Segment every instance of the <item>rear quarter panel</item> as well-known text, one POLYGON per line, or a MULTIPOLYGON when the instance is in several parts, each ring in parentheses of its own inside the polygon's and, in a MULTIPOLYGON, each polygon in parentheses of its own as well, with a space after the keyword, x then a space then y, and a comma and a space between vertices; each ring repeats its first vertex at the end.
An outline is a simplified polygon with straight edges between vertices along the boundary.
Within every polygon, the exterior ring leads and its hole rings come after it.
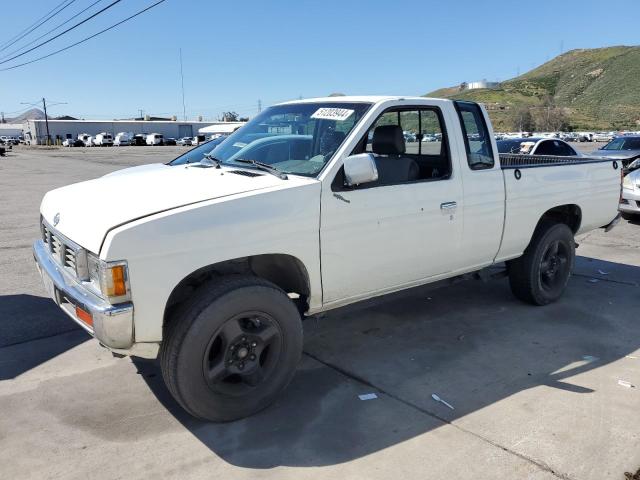
POLYGON ((515 176, 515 168, 503 169, 506 193, 506 208, 503 240, 496 262, 520 256, 529 243, 538 222, 545 212, 555 207, 570 204, 576 205, 581 209, 582 218, 578 233, 583 233, 608 224, 616 216, 620 190, 620 169, 614 169, 611 161, 604 162, 538 167, 520 167, 521 177, 518 181, 515 176))

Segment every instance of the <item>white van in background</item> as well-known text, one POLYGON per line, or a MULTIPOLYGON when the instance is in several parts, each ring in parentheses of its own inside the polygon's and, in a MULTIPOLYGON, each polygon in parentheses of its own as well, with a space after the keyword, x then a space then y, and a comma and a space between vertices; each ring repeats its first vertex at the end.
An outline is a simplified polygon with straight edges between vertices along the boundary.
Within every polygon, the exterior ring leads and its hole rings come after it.
POLYGON ((94 143, 97 146, 112 146, 113 144, 113 136, 109 133, 105 132, 101 132, 95 136, 94 143))
POLYGON ((83 142, 86 147, 94 146, 93 145, 93 137, 88 134, 84 133, 80 134, 79 134, 77 138, 83 142))
POLYGON ((118 134, 117 132, 115 139, 113 143, 114 146, 129 146, 131 142, 131 137, 132 139, 133 135, 131 135, 127 132, 119 132, 118 134))
POLYGON ((164 138, 162 134, 154 133, 152 133, 147 135, 146 140, 146 144, 149 145, 163 145, 164 141, 164 138))

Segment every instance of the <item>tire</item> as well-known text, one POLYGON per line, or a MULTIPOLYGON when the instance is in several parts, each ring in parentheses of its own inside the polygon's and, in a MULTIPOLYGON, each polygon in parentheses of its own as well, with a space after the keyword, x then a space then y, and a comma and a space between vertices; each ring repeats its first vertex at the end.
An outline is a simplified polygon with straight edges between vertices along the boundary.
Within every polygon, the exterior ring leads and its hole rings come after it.
POLYGON ((621 215, 622 219, 629 221, 635 220, 639 218, 640 216, 635 214, 625 212, 621 212, 621 215))
POLYGON ((233 275, 218 279, 199 288, 190 300, 180 307, 170 319, 165 329, 160 355, 161 368, 166 385, 177 402, 188 412, 195 417, 216 422, 225 422, 247 417, 269 406, 292 379, 302 354, 303 337, 300 314, 285 292, 272 283, 256 277, 233 275))
POLYGON ((541 306, 554 302, 561 297, 565 289, 575 262, 575 245, 573 233, 566 224, 560 224, 546 223, 537 228, 531 242, 522 256, 507 263, 510 286, 513 293, 517 298, 525 302, 541 306))

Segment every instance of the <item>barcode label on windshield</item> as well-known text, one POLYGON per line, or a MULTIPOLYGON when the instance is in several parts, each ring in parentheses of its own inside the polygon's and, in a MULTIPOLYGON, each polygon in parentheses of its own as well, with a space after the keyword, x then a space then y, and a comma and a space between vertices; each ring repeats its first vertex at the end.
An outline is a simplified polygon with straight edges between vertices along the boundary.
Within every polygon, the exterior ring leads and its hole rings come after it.
POLYGON ((343 121, 350 117, 355 111, 350 109, 336 108, 320 108, 310 116, 313 119, 323 119, 339 121, 343 121))

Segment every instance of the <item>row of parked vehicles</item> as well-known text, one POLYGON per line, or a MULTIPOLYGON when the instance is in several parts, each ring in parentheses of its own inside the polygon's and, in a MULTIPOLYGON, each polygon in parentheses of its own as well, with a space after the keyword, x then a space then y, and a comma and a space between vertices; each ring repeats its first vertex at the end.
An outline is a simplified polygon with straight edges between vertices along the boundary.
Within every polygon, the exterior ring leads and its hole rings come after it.
POLYGON ((78 135, 77 138, 68 138, 63 141, 63 146, 68 147, 116 146, 143 146, 147 145, 152 146, 172 145, 191 146, 196 146, 210 140, 202 134, 194 137, 183 137, 179 139, 168 137, 158 133, 140 134, 134 134, 131 132, 119 132, 114 136, 107 132, 102 132, 94 136, 84 133, 78 135))

